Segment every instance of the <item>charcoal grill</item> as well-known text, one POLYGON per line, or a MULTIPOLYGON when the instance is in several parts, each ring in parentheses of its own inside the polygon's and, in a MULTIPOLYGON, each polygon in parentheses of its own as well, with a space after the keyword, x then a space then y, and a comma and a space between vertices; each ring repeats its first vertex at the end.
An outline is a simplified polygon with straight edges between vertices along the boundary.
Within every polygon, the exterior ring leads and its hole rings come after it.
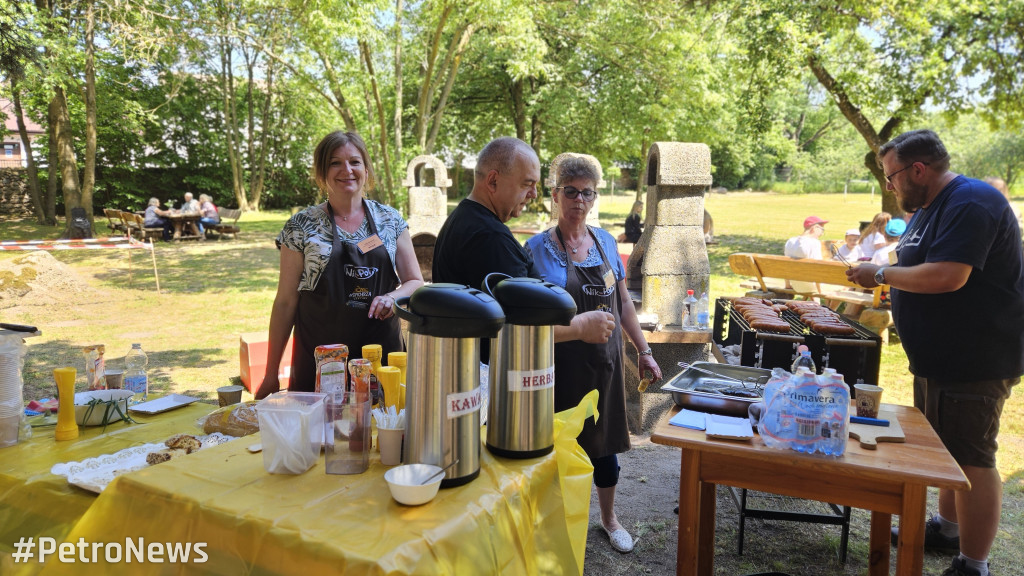
MULTIPOLYGON (((796 348, 802 344, 807 346, 818 369, 834 368, 852 388, 858 381, 877 384, 880 364, 881 338, 862 325, 846 318, 841 319, 855 329, 851 335, 827 335, 818 333, 802 322, 796 313, 788 309, 784 310, 781 316, 790 326, 789 332, 783 333, 755 330, 732 305, 732 299, 721 297, 716 300, 713 333, 714 340, 721 346, 739 344, 741 348, 741 365, 767 369, 779 367, 789 370, 796 355, 796 348)), ((784 300, 774 300, 779 304, 785 304, 784 300)))

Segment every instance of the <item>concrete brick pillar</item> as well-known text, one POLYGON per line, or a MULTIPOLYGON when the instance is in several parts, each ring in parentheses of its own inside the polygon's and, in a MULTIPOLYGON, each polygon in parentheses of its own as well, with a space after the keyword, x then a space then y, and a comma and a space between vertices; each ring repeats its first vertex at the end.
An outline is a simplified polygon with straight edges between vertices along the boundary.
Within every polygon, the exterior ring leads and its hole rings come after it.
POLYGON ((704 194, 712 183, 710 153, 708 145, 696 143, 656 142, 650 149, 644 181, 647 188, 645 229, 630 258, 627 274, 629 288, 642 290, 642 312, 657 314, 660 323, 669 326, 680 324, 682 304, 687 289, 693 289, 696 296, 708 289, 710 270, 704 235, 704 194))
MULTIPOLYGON (((704 143, 657 142, 650 148, 643 184, 646 188, 646 212, 644 232, 631 254, 627 268, 627 287, 642 294, 638 312, 656 315, 663 329, 644 333, 666 381, 681 371, 678 362, 707 361, 710 355, 710 332, 682 332, 680 325, 683 300, 689 288, 698 296, 709 288, 710 267, 707 255, 704 231, 704 193, 712 185, 710 151, 704 143)), ((625 376, 628 426, 633 433, 649 433, 672 404, 671 394, 659 393, 661 382, 649 388, 646 393, 638 393, 637 386, 641 378, 638 368, 636 348, 627 342, 624 346, 625 376)))
MULTIPOLYGON (((558 165, 566 158, 571 157, 581 157, 587 160, 596 167, 599 178, 595 188, 599 192, 608 185, 603 178, 603 170, 601 164, 594 156, 570 152, 566 152, 555 157, 550 164, 548 176, 544 183, 547 188, 553 193, 553 189, 556 184, 556 177, 558 165)), ((599 209, 600 195, 595 198, 593 206, 587 217, 587 224, 596 227, 600 227, 599 214, 599 209)), ((548 227, 552 227, 556 225, 558 220, 558 207, 552 200, 550 203, 550 218, 548 223, 548 227)))

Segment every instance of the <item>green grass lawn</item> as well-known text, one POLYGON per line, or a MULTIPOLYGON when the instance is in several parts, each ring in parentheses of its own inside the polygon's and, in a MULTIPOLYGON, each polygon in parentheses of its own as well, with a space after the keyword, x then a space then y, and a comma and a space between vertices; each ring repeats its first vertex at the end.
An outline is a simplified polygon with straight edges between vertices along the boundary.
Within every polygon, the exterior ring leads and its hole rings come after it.
MULTIPOLYGON (((119 367, 132 342, 140 342, 150 357, 151 386, 156 392, 190 393, 215 401, 217 387, 238 382, 240 334, 266 331, 277 282, 278 254, 273 240, 289 215, 283 210, 244 214, 240 222, 242 233, 234 240, 174 244, 157 242, 155 252, 161 289, 158 294, 148 251, 132 250, 130 263, 126 250, 56 251, 51 254, 88 288, 82 292, 0 299, 0 321, 38 325, 44 335, 30 340, 25 365, 26 400, 54 395, 50 370, 66 365, 85 370, 81 346, 99 343, 106 344, 108 365, 119 367)), ((742 294, 741 279, 729 273, 728 254, 739 251, 781 253, 786 238, 801 232, 803 219, 811 213, 827 220, 825 239, 841 239, 844 231, 872 217, 878 210, 879 198, 867 195, 732 193, 708 195, 705 206, 713 216, 717 243, 709 248, 712 297, 742 294)), ((1018 391, 1005 406, 1001 432, 1000 469, 1006 481, 1007 495, 1019 498, 1024 489, 1024 407, 1018 391)), ((901 346, 889 345, 883 351, 879 383, 886 388, 886 402, 912 404, 911 380, 901 346)), ((634 199, 632 194, 600 197, 600 224, 615 236, 622 232, 624 219, 634 199)), ((4 221, 0 223, 0 240, 54 238, 60 232, 28 221, 4 221)), ((526 215, 508 224, 514 228, 539 229, 547 217, 526 215)), ((25 252, 3 252, 0 261, 19 259, 25 252)))

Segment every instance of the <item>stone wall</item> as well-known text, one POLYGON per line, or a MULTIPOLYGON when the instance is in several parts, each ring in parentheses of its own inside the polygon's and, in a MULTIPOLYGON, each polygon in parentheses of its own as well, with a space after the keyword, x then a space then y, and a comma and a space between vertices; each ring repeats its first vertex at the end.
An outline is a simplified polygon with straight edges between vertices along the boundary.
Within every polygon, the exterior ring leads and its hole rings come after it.
POLYGON ((0 216, 7 218, 24 218, 32 216, 32 205, 28 191, 27 174, 25 170, 20 168, 5 168, 0 170, 0 216))

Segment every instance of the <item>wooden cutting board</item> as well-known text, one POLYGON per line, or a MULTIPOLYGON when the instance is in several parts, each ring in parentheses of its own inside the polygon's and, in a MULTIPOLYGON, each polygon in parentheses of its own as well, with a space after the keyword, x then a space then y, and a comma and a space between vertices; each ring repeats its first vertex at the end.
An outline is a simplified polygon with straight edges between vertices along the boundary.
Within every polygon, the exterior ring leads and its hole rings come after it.
POLYGON ((890 421, 890 426, 885 427, 851 423, 849 427, 849 434, 851 438, 859 439, 861 448, 872 450, 876 449, 879 442, 887 442, 902 443, 906 441, 904 433, 895 413, 889 412, 883 410, 878 413, 878 418, 890 421))

